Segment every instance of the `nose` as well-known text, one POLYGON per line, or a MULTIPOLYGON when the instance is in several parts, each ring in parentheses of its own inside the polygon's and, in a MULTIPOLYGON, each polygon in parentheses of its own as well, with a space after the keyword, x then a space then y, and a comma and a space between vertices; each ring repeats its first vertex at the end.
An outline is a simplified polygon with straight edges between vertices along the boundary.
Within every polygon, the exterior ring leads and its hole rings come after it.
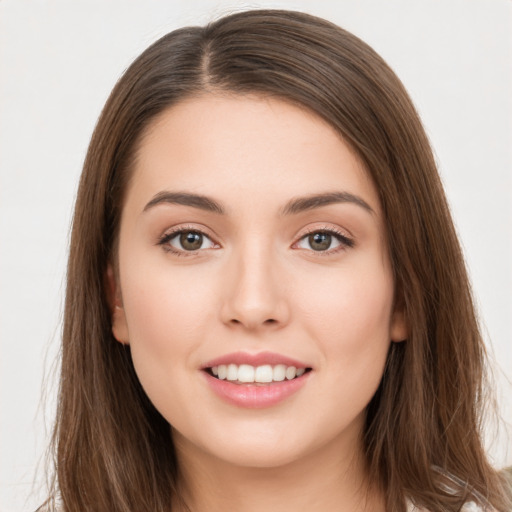
POLYGON ((252 331, 281 328, 288 323, 290 315, 289 303, 286 292, 287 284, 279 270, 269 250, 253 249, 247 248, 243 253, 233 254, 232 261, 229 262, 229 277, 226 281, 229 285, 222 305, 221 312, 222 321, 227 325, 240 327, 252 331))

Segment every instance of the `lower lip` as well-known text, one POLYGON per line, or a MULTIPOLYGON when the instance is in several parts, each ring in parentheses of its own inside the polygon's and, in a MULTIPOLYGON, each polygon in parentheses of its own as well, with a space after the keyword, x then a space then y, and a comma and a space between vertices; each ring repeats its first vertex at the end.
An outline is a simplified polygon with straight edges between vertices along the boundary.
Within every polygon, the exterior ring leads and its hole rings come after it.
POLYGON ((307 381, 311 372, 307 372, 301 376, 288 381, 276 382, 263 385, 259 384, 236 384, 229 381, 216 378, 205 372, 203 372, 210 387, 218 396, 229 403, 238 407, 251 408, 256 409, 270 407, 278 404, 297 392, 307 381))

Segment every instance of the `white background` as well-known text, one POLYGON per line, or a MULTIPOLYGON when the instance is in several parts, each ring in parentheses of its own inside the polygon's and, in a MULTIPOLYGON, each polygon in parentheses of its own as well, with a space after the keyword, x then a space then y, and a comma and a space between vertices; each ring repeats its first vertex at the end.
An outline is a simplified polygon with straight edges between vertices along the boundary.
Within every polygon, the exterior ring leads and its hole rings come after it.
MULTIPOLYGON (((38 489, 45 473, 38 463, 43 455, 53 412, 55 389, 51 385, 51 370, 58 348, 68 234, 73 201, 81 166, 95 121, 113 84, 133 59, 158 37, 179 26, 203 23, 232 11, 261 6, 299 9, 328 18, 366 40, 385 58, 403 80, 419 110, 435 150, 446 189, 466 255, 488 341, 494 356, 501 415, 512 424, 512 387, 505 377, 512 378, 512 0, 369 0, 245 2, 208 1, 0 0, 0 373, 1 377, 0 398, 0 512, 34 510, 42 494, 38 489), (43 375, 48 379, 46 403, 42 402, 43 375)), ((496 465, 512 464, 512 450, 504 434, 509 427, 502 427, 501 435, 489 449, 496 465)))

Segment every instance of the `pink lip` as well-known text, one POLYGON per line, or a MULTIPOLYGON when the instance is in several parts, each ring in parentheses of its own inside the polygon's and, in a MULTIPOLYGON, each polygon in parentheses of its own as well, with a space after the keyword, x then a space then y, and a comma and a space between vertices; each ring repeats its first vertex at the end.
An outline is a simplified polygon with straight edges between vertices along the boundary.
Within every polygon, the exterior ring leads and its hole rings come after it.
POLYGON ((244 352, 237 352, 222 356, 208 362, 200 367, 203 369, 210 368, 214 366, 233 364, 239 365, 246 364, 253 366, 270 365, 274 366, 279 364, 283 364, 287 366, 294 366, 297 368, 306 368, 311 367, 306 364, 288 357, 276 353, 268 352, 263 352, 255 354, 251 354, 244 352))
MULTIPOLYGON (((238 384, 225 380, 220 380, 213 376, 209 372, 203 371, 204 376, 208 384, 215 394, 225 401, 238 407, 249 408, 264 408, 276 405, 295 393, 308 381, 312 372, 306 372, 302 376, 280 382, 274 382, 266 384, 238 384)), ((202 371, 216 366, 234 364, 238 365, 245 364, 253 366, 269 365, 273 366, 281 364, 298 368, 311 368, 311 366, 297 360, 273 352, 262 352, 255 354, 251 354, 244 352, 237 352, 218 357, 208 362, 201 367, 202 371)))
POLYGON ((218 379, 204 371, 202 372, 211 389, 223 400, 233 405, 238 407, 254 409, 270 407, 276 405, 295 393, 307 382, 311 372, 307 372, 301 376, 288 381, 276 382, 263 385, 259 384, 238 384, 225 380, 218 379))

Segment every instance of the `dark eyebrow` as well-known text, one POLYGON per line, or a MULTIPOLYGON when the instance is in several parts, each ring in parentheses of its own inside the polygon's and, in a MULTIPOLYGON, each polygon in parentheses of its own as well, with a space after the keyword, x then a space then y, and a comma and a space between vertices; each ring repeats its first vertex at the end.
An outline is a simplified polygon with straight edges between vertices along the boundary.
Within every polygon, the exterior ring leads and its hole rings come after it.
POLYGON ((219 203, 212 199, 202 195, 183 192, 177 192, 161 191, 154 196, 146 205, 143 210, 144 212, 155 206, 163 203, 185 205, 220 214, 224 214, 225 210, 219 203))
MULTIPOLYGON (((281 215, 290 215, 332 204, 339 203, 352 203, 361 207, 373 215, 374 211, 362 198, 347 192, 329 192, 327 193, 317 194, 293 199, 288 202, 281 211, 281 215)), ((176 204, 193 207, 219 214, 224 214, 225 210, 218 202, 206 196, 185 192, 177 192, 161 191, 154 196, 146 205, 143 211, 146 211, 161 203, 176 204)))
POLYGON ((368 203, 361 198, 353 194, 346 192, 326 192, 328 193, 317 194, 293 199, 286 204, 281 213, 283 215, 287 215, 301 213, 301 212, 337 203, 351 203, 361 207, 368 212, 372 214, 375 213, 368 203))

